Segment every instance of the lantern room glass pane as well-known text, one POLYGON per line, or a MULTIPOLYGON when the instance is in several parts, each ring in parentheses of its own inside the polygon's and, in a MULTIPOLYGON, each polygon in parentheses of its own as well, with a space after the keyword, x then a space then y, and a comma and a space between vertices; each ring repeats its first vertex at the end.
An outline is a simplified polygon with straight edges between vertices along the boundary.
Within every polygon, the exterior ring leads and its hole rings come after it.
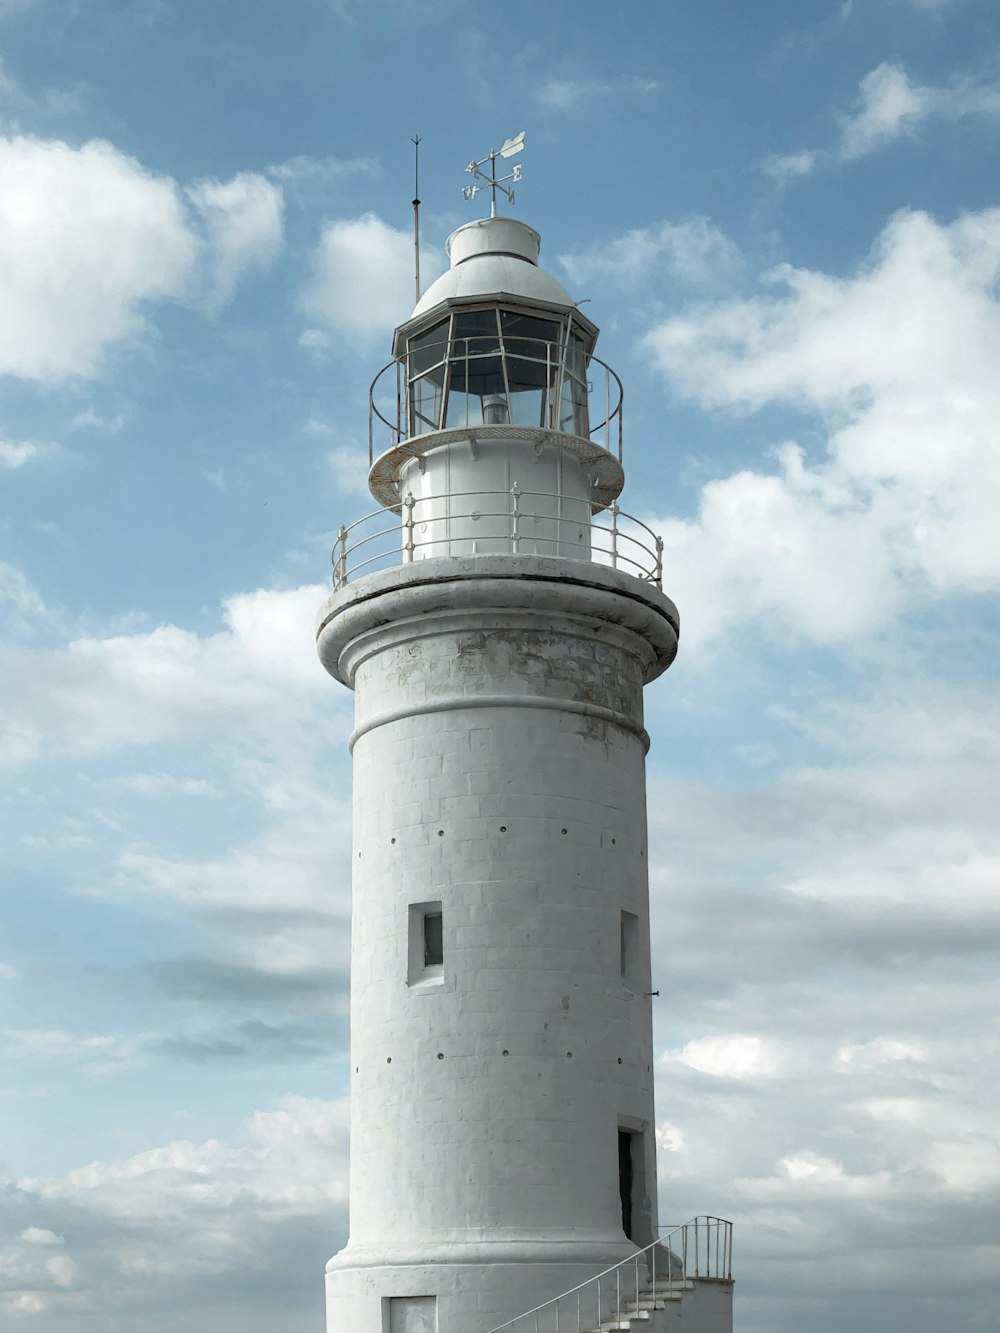
POLYGON ((464 311, 455 315, 453 337, 455 343, 454 354, 458 355, 464 352, 463 340, 471 338, 470 355, 473 347, 479 355, 500 350, 496 307, 483 310, 464 311))
POLYGON ((426 377, 413 384, 411 391, 411 404, 414 417, 414 433, 418 434, 439 429, 443 394, 441 382, 426 377))
POLYGON ((410 339, 408 345, 408 375, 411 380, 423 374, 433 366, 444 360, 448 342, 448 320, 445 319, 419 335, 410 339))
POLYGON ((587 392, 585 386, 567 374, 563 380, 558 429, 564 432, 581 436, 587 436, 587 392))
POLYGON ((502 310, 500 314, 501 328, 508 356, 524 357, 555 363, 559 357, 559 345, 562 326, 554 320, 546 320, 512 311, 502 310))
POLYGON ((485 419, 483 408, 484 399, 501 398, 506 404, 506 388, 502 358, 495 352, 491 355, 465 355, 465 341, 454 347, 454 358, 449 367, 449 383, 447 413, 445 425, 449 428, 470 424, 481 424, 485 419))

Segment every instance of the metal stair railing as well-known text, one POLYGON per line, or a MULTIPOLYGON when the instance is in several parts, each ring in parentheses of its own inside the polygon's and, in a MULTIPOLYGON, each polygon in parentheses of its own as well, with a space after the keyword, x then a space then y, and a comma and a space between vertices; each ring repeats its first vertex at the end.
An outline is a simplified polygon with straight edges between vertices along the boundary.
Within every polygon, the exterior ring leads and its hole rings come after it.
POLYGON ((656 1305, 656 1300, 681 1291, 691 1278, 732 1281, 732 1221, 701 1214, 685 1223, 668 1228, 658 1239, 632 1255, 566 1292, 491 1329, 488 1333, 595 1333, 603 1327, 625 1326, 622 1321, 635 1316, 641 1309, 656 1305), (675 1254, 671 1241, 675 1241, 681 1255, 675 1254), (666 1251, 658 1260, 657 1250, 666 1251), (694 1272, 688 1269, 693 1258, 694 1272))

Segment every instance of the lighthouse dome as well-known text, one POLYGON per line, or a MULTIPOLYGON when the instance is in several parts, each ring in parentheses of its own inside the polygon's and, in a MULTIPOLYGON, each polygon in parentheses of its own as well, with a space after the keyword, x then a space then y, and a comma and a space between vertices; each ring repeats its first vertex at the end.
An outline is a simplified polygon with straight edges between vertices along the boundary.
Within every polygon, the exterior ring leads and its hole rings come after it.
POLYGON ((413 318, 418 318, 444 302, 509 296, 523 302, 549 307, 573 308, 573 298, 554 277, 538 266, 540 236, 531 227, 511 217, 492 217, 469 222, 452 233, 445 243, 451 267, 427 288, 414 309, 413 318))

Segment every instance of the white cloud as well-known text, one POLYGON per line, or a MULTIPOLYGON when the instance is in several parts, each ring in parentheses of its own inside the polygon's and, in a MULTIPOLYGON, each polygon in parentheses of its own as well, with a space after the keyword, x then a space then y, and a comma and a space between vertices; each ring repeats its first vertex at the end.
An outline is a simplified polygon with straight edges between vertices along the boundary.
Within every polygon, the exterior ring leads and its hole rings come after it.
POLYGON ((763 168, 766 173, 779 183, 810 174, 817 164, 818 154, 811 150, 801 150, 787 154, 771 156, 764 161, 763 168))
POLYGON ((880 1171, 870 1174, 849 1174, 840 1162, 815 1152, 806 1150, 781 1158, 773 1176, 761 1178, 737 1179, 734 1183, 739 1190, 764 1198, 806 1199, 839 1198, 884 1198, 891 1193, 892 1177, 888 1171, 880 1171))
MULTIPOLYGON (((20 704, 0 725, 0 761, 15 763, 56 755, 92 755, 184 736, 295 731, 307 716, 312 695, 336 705, 336 697, 315 657, 313 626, 316 610, 327 593, 322 586, 309 585, 281 592, 264 590, 232 596, 223 603, 224 630, 204 637, 170 624, 137 634, 76 638, 61 648, 45 653, 8 648, 3 655, 8 688, 20 704)), ((0 565, 0 586, 25 613, 41 613, 42 603, 18 571, 0 565)))
POLYGON ((248 272, 268 267, 280 252, 283 242, 283 199, 281 191, 262 175, 244 171, 226 182, 203 180, 188 186, 186 193, 199 218, 207 238, 211 255, 211 282, 207 300, 209 308, 216 312, 229 302, 239 284, 248 272))
POLYGON ((63 1238, 58 1236, 53 1232, 47 1229, 34 1227, 29 1227, 19 1234, 17 1239, 27 1244, 48 1246, 64 1244, 63 1238))
POLYGON ((21 136, 0 139, 0 172, 6 184, 0 201, 0 302, 6 314, 0 326, 0 373, 43 382, 98 375, 112 346, 149 338, 149 306, 160 301, 195 303, 207 289, 213 309, 224 304, 247 271, 271 261, 281 242, 281 192, 263 177, 244 172, 227 183, 198 182, 189 189, 187 201, 173 179, 155 174, 105 141, 91 141, 76 149, 63 142, 21 136))
POLYGON ((0 140, 0 174, 6 182, 0 203, 0 303, 7 314, 0 325, 0 373, 41 380, 95 374, 106 351, 113 343, 141 336, 145 330, 144 303, 182 295, 191 277, 197 256, 197 240, 188 227, 178 189, 170 179, 155 176, 105 142, 93 141, 76 150, 64 143, 20 137, 0 140))
MULTIPOLYGON (((410 233, 392 227, 370 212, 357 219, 330 222, 324 227, 313 257, 312 272, 301 297, 301 307, 308 316, 346 338, 366 347, 392 330, 410 308, 413 292, 413 239, 410 233)), ((441 269, 437 254, 421 255, 421 270, 426 283, 441 269)), ((320 345, 310 329, 299 338, 302 345, 314 350, 320 345)))
POLYGON ((83 429, 101 430, 116 433, 124 427, 125 419, 122 413, 110 418, 103 417, 92 408, 87 408, 75 414, 70 423, 69 429, 73 431, 83 429))
MULTIPOLYGON (((839 141, 830 150, 808 149, 767 157, 762 164, 763 170, 779 184, 807 175, 821 165, 856 161, 914 132, 930 120, 955 121, 971 116, 1000 114, 1000 84, 959 78, 943 85, 924 85, 913 82, 903 65, 888 60, 869 71, 862 79, 852 109, 841 115, 839 141)), ((935 0, 906 0, 916 8, 943 9, 935 0)))
POLYGON ((310 328, 303 331, 298 338, 298 345, 305 350, 317 355, 326 351, 330 345, 330 335, 321 329, 310 328))
POLYGON ((124 1038, 107 1034, 82 1034, 56 1029, 7 1029, 4 1034, 7 1040, 7 1056, 33 1060, 61 1060, 68 1061, 91 1073, 104 1074, 115 1071, 132 1062, 138 1054, 142 1039, 137 1037, 124 1038))
POLYGON ((18 979, 20 974, 17 969, 13 965, 0 960, 0 980, 9 981, 14 981, 18 979))
POLYGON ((175 795, 198 797, 219 795, 218 789, 211 783, 204 779, 190 778, 179 778, 163 772, 136 773, 120 779, 121 785, 137 794, 157 797, 175 795))
POLYGON ((772 403, 812 414, 828 425, 827 458, 811 461, 792 443, 776 449, 777 467, 769 472, 744 471, 703 487, 698 519, 665 524, 667 585, 684 599, 688 644, 713 637, 731 624, 768 617, 818 642, 837 642, 888 623, 909 597, 954 591, 981 592, 1000 585, 1000 535, 991 498, 1000 490, 1000 447, 995 428, 1000 406, 995 370, 1000 351, 1000 303, 993 288, 1000 269, 1000 210, 985 210, 942 226, 924 213, 900 213, 888 223, 868 262, 852 277, 840 278, 784 265, 767 277, 774 294, 694 308, 653 328, 645 345, 674 388, 708 406, 750 413, 772 403))
POLYGON ((601 99, 654 95, 659 92, 660 84, 657 80, 635 76, 622 76, 609 80, 552 79, 543 84, 538 91, 538 100, 545 106, 553 110, 566 111, 573 109, 582 102, 601 99))
POLYGON ((0 603, 7 601, 19 613, 32 617, 41 617, 45 612, 45 605, 39 592, 19 569, 0 560, 0 603))
POLYGON ((912 84, 903 68, 890 63, 883 63, 865 76, 860 85, 857 108, 843 126, 840 153, 845 161, 867 155, 884 144, 897 138, 931 114, 938 106, 940 94, 931 89, 912 84))
POLYGON ((706 1036, 689 1041, 679 1052, 666 1054, 663 1058, 678 1061, 700 1072, 719 1078, 744 1081, 764 1077, 775 1073, 781 1064, 778 1055, 760 1036, 740 1034, 706 1036))
POLYGON ((379 172, 379 166, 373 158, 342 159, 332 156, 316 158, 305 155, 298 155, 267 167, 267 174, 284 185, 299 186, 310 184, 328 184, 352 176, 376 176, 379 172))
POLYGON ((329 450, 325 456, 326 463, 339 496, 356 495, 370 496, 367 483, 369 467, 367 450, 358 444, 343 444, 329 450))
POLYGON ((39 447, 36 443, 24 442, 16 443, 0 440, 0 466, 12 470, 17 470, 38 456, 39 447))
MULTIPOLYGON (((246 913, 279 908, 288 912, 308 912, 315 918, 309 925, 315 929, 316 919, 327 918, 339 929, 344 925, 344 902, 331 881, 331 862, 339 859, 338 844, 348 847, 349 811, 347 803, 316 801, 303 818, 294 816, 269 828, 249 842, 208 860, 181 860, 153 854, 141 848, 125 848, 118 857, 114 883, 102 886, 101 893, 113 892, 127 898, 146 892, 205 911, 222 908, 246 913)), ((283 949, 276 933, 268 938, 266 958, 271 971, 299 966, 299 946, 283 949)))
POLYGON ((864 1043, 846 1043, 837 1052, 837 1064, 845 1070, 872 1069, 883 1065, 900 1061, 918 1063, 925 1063, 926 1055, 922 1047, 914 1043, 888 1038, 876 1038, 864 1043))
MULTIPOLYGON (((206 1278, 234 1284, 249 1270, 284 1287, 290 1279, 305 1286, 309 1272, 300 1272, 303 1233, 310 1228, 320 1248, 333 1249, 332 1218, 342 1224, 347 1195, 347 1102, 287 1096, 249 1118, 237 1140, 177 1141, 118 1161, 96 1161, 58 1178, 27 1178, 8 1183, 3 1197, 15 1214, 67 1220, 58 1231, 33 1223, 0 1245, 0 1308, 12 1314, 90 1312, 109 1319, 158 1293, 169 1293, 172 1312, 195 1312, 203 1301, 206 1278)), ((320 1267, 323 1261, 310 1247, 309 1261, 320 1267)))
POLYGON ((679 223, 663 223, 653 227, 632 230, 608 243, 595 244, 587 250, 561 256, 559 261, 573 283, 582 284, 595 279, 611 280, 619 285, 635 286, 655 280, 662 269, 680 284, 702 291, 724 290, 736 284, 744 268, 743 256, 733 242, 704 217, 695 217, 679 223))

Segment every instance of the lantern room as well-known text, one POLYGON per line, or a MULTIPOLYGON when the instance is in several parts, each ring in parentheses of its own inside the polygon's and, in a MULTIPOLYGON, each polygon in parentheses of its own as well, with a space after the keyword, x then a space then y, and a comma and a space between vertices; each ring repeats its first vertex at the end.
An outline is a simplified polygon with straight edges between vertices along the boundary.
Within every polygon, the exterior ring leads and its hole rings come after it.
POLYGON ((404 562, 451 556, 530 555, 619 564, 642 577, 659 581, 659 541, 639 522, 620 532, 617 498, 623 488, 621 404, 620 378, 594 354, 598 331, 558 280, 539 266, 540 237, 532 228, 511 217, 491 217, 464 224, 445 243, 451 265, 421 296, 411 317, 395 331, 392 360, 374 379, 370 391, 369 488, 384 509, 341 531, 334 554, 335 585, 386 561, 385 544, 395 536, 404 562), (398 528, 385 523, 385 510, 399 517, 398 528))

